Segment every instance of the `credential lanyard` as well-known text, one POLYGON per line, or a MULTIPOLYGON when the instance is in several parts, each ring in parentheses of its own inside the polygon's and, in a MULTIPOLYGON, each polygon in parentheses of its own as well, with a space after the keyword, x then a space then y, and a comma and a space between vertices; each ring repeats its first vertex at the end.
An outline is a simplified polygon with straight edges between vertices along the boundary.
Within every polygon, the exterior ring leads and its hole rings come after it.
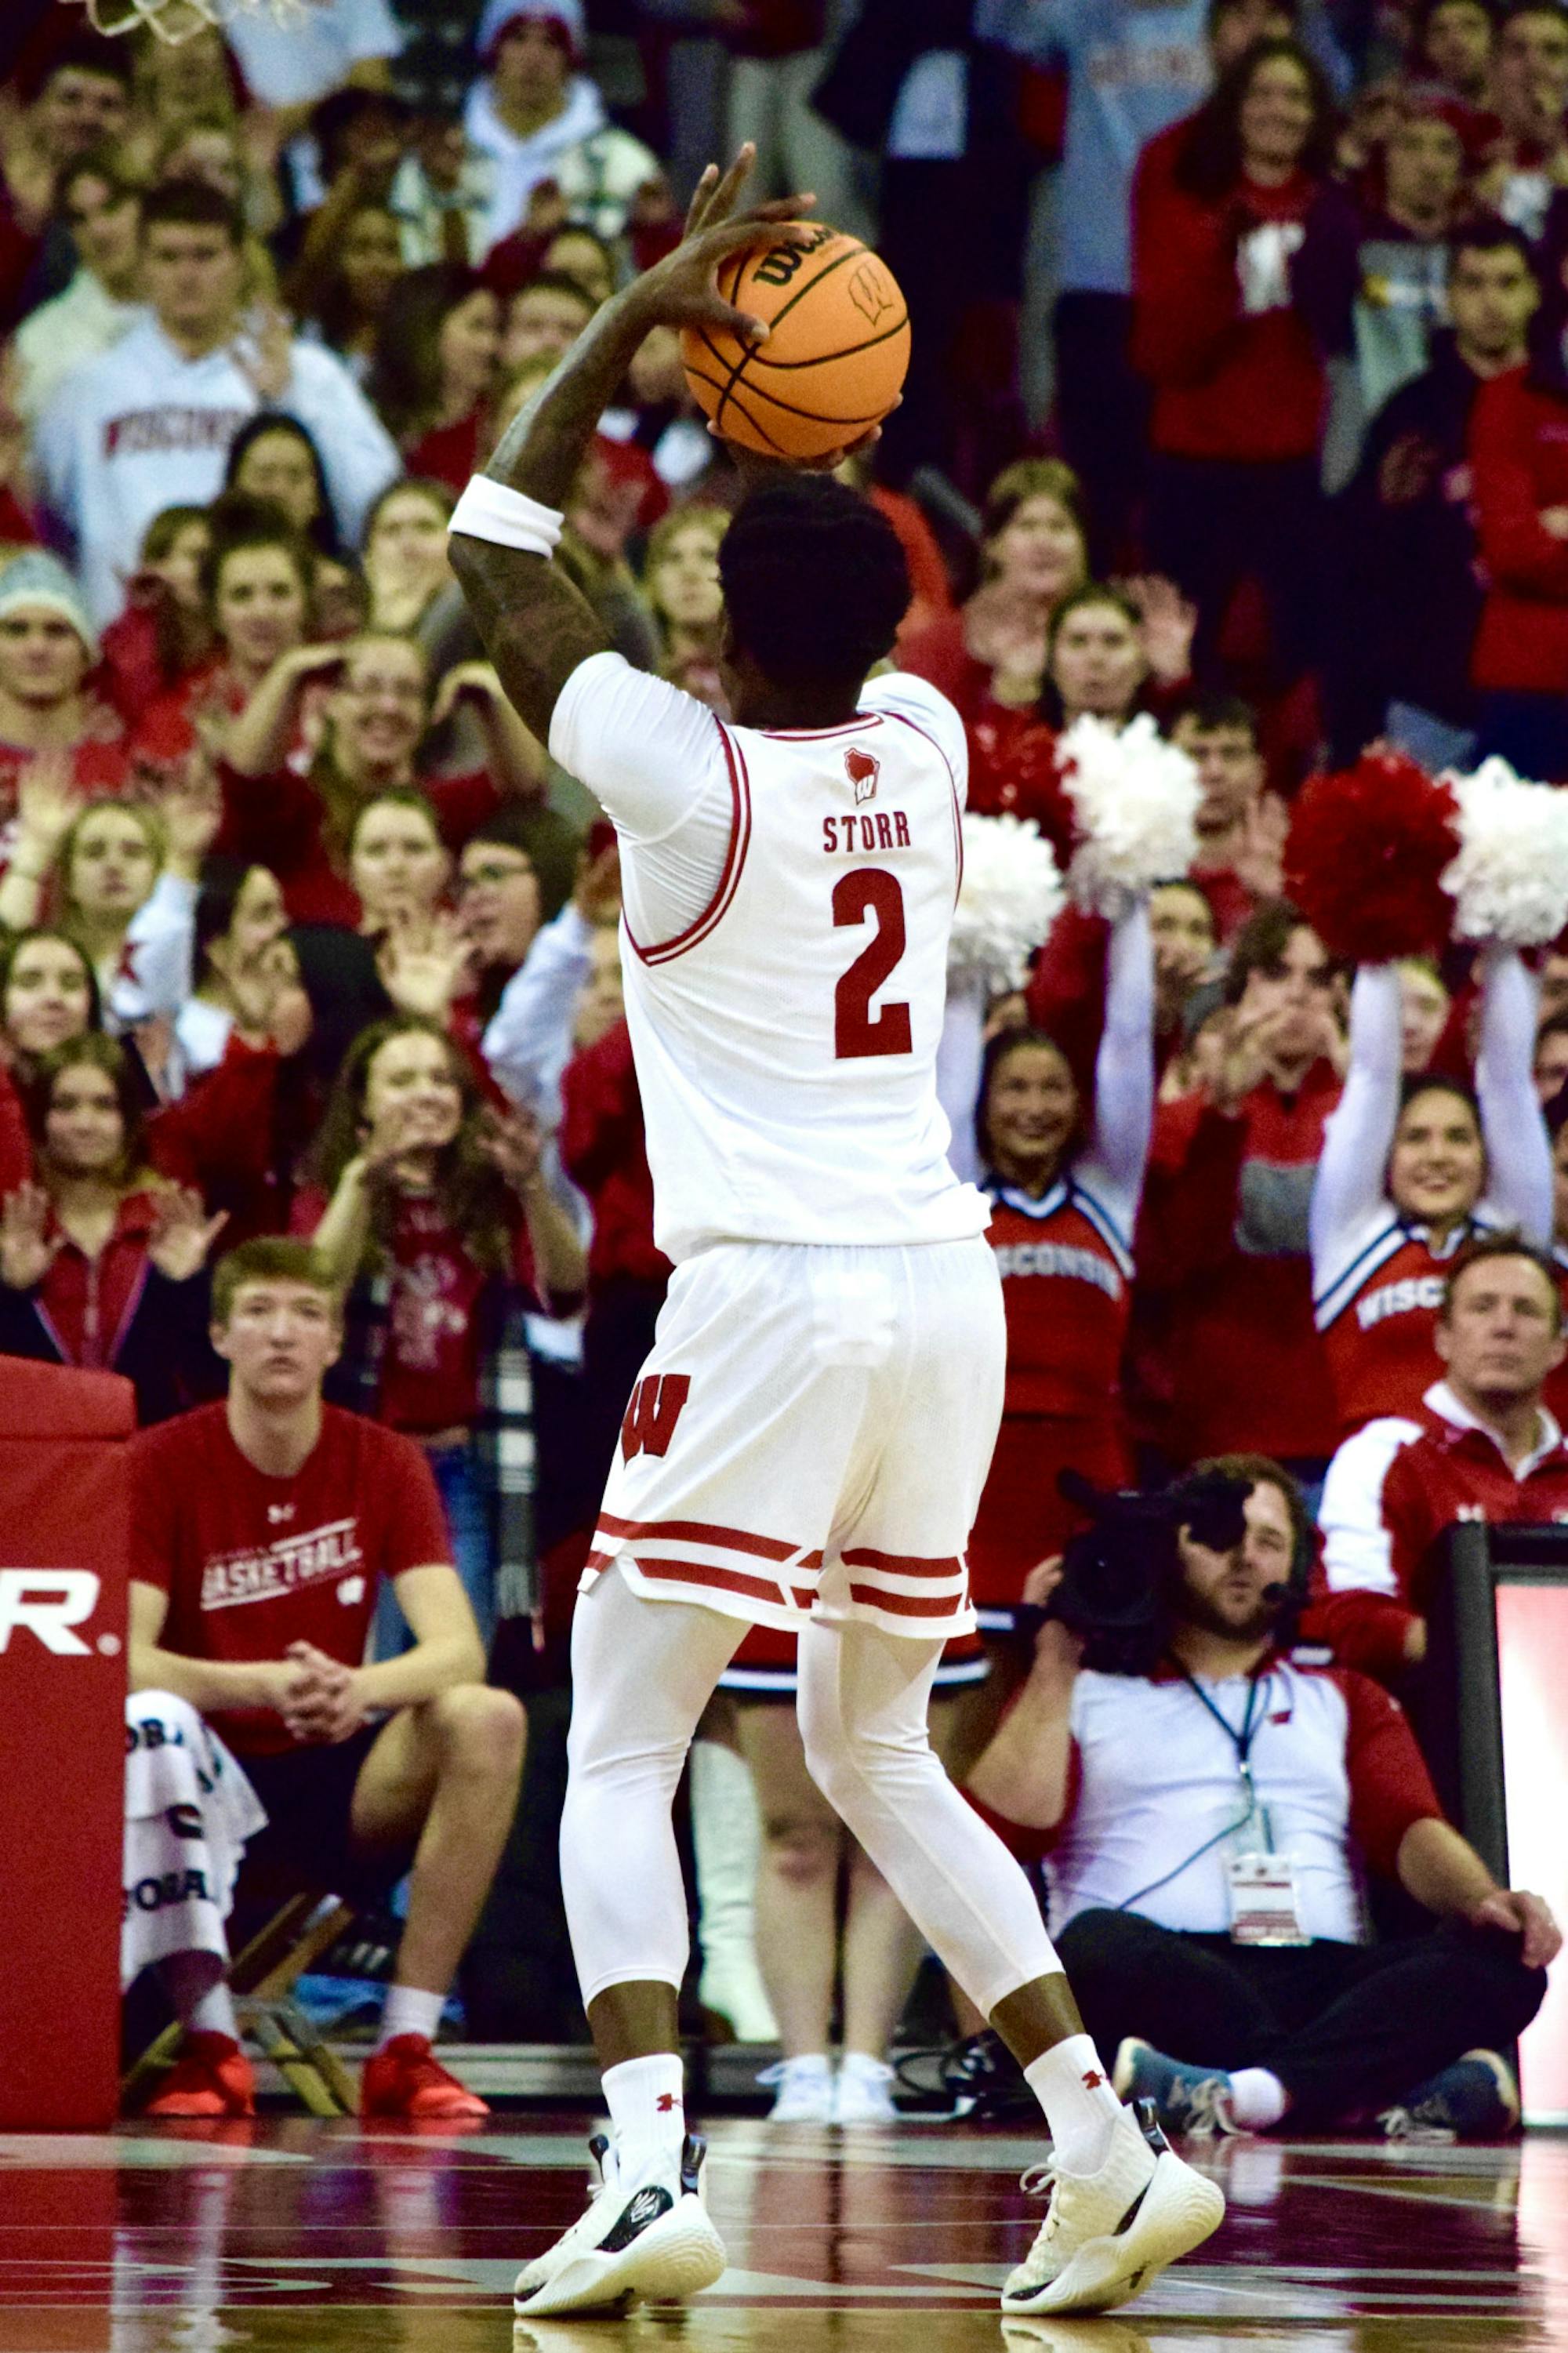
POLYGON ((1235 1748, 1240 1778, 1247 1799, 1247 1820, 1252 1820, 1258 1810, 1250 1763, 1250 1750, 1262 1719, 1257 1709, 1259 1696, 1271 1683, 1271 1673, 1251 1679, 1243 1725, 1239 1733, 1210 1698, 1188 1669, 1176 1661, 1180 1673, 1202 1704, 1226 1734, 1235 1748))

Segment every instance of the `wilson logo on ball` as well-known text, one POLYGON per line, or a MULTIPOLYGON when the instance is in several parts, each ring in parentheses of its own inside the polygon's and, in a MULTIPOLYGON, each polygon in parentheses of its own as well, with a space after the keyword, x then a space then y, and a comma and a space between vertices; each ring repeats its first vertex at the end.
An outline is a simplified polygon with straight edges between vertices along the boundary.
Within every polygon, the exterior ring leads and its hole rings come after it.
POLYGON ((858 239, 818 224, 802 224, 722 261, 715 275, 720 298, 770 329, 763 341, 743 340, 716 323, 687 327, 682 332, 682 360, 691 394, 722 438, 769 456, 817 460, 858 444, 888 416, 899 399, 908 365, 910 332, 904 299, 892 273, 858 239))
POLYGON ((876 326, 884 315, 895 309, 897 299, 884 273, 869 261, 860 264, 848 280, 848 293, 852 302, 872 326, 876 326))

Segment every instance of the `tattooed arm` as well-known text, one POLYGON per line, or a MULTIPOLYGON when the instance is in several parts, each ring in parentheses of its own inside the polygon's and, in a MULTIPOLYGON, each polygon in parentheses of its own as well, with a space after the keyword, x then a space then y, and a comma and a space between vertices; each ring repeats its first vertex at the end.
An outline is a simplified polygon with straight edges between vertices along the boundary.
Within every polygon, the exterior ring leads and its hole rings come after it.
MULTIPOLYGON (((716 324, 752 339, 766 330, 720 299, 712 281, 720 261, 763 237, 770 227, 797 218, 811 198, 784 199, 737 215, 734 209, 755 152, 747 145, 724 175, 710 165, 698 185, 681 246, 601 309, 589 327, 503 435, 484 470, 492 479, 555 510, 564 508, 600 416, 619 385, 645 336, 654 325, 716 324)), ((550 560, 458 533, 450 537, 450 560, 484 645, 515 709, 541 742, 545 742, 559 691, 580 663, 608 648, 608 639, 586 600, 550 560)))

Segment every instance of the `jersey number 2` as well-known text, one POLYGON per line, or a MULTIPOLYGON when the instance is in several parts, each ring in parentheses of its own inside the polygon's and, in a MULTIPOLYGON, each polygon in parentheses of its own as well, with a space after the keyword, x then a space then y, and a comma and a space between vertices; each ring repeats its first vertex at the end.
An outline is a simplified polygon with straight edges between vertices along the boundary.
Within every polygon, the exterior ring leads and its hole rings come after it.
POLYGON ((874 1017, 869 1009, 873 996, 889 979, 904 954, 907 937, 902 889, 897 878, 886 870, 855 869, 839 878, 831 893, 835 927, 857 925, 874 916, 877 927, 872 938, 838 981, 835 1000, 835 1053, 837 1059, 896 1056, 913 1050, 909 1004, 886 1004, 874 1017))

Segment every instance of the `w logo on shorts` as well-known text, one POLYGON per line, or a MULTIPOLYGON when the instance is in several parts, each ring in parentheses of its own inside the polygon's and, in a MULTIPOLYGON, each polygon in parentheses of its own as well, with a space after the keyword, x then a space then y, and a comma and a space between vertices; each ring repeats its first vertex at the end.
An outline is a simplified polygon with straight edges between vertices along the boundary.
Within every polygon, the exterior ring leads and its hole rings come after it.
POLYGON ((674 1374, 641 1379, 635 1388, 620 1428, 623 1457, 628 1462, 640 1452, 663 1458, 667 1453, 679 1417, 689 1393, 690 1376, 674 1374))

